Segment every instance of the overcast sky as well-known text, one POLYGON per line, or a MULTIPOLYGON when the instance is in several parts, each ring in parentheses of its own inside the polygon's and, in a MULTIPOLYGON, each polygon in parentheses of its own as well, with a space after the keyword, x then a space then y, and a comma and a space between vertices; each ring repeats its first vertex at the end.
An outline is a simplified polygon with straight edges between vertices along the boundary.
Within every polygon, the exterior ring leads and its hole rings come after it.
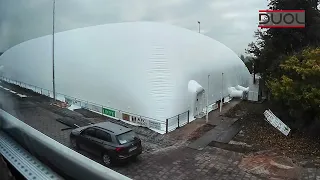
MULTIPOLYGON (((198 25, 197 21, 201 21, 201 33, 222 42, 238 54, 243 53, 249 42, 253 41, 253 34, 258 25, 258 10, 267 8, 267 0, 247 0, 243 1, 237 0, 56 0, 56 31, 63 31, 71 29, 101 24, 132 21, 154 21, 168 23, 189 29, 198 32, 198 25)), ((52 4, 53 0, 0 0, 0 52, 24 41, 52 33, 52 4)))

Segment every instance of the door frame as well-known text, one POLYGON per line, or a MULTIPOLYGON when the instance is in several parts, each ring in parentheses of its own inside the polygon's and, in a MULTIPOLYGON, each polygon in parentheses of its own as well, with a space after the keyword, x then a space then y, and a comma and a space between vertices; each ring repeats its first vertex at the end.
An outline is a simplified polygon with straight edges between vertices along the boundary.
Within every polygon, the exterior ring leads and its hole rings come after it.
POLYGON ((194 107, 194 111, 195 113, 194 112, 195 117, 200 117, 201 119, 201 113, 203 113, 203 109, 205 108, 205 91, 204 89, 202 90, 198 92, 197 91, 196 98, 194 107))

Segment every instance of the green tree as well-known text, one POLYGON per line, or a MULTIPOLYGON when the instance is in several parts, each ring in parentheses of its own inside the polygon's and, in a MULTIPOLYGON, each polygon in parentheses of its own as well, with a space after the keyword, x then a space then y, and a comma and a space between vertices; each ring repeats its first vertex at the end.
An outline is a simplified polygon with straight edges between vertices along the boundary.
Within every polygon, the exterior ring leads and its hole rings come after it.
POLYGON ((279 64, 285 59, 285 57, 295 52, 301 51, 304 47, 311 46, 315 47, 320 46, 320 12, 318 8, 319 0, 271 0, 268 6, 270 10, 271 9, 279 9, 283 10, 296 9, 301 9, 305 10, 306 16, 306 28, 290 29, 271 29, 257 30, 254 35, 256 39, 256 41, 249 44, 249 46, 246 50, 247 53, 253 55, 254 59, 254 63, 256 67, 256 71, 262 74, 264 79, 278 77, 278 79, 281 75, 281 72, 279 68, 279 64))
POLYGON ((258 29, 254 34, 256 41, 249 44, 246 53, 252 55, 254 66, 254 72, 261 74, 263 80, 267 85, 267 91, 271 92, 271 100, 280 102, 292 112, 291 118, 297 122, 301 120, 313 120, 319 116, 320 109, 319 108, 319 81, 320 78, 318 69, 319 63, 320 31, 320 12, 318 8, 319 0, 270 0, 268 5, 269 9, 278 10, 300 9, 305 10, 306 20, 306 24, 305 28, 270 29, 258 29))
POLYGON ((252 72, 253 74, 253 58, 249 56, 244 56, 242 53, 239 57, 244 63, 251 74, 252 72))
POLYGON ((246 59, 245 58, 243 54, 241 54, 239 58, 240 58, 244 63, 246 59))
POLYGON ((245 62, 245 64, 250 73, 253 73, 253 66, 254 68, 253 64, 254 66, 253 61, 252 59, 247 57, 246 59, 247 59, 245 62))
POLYGON ((315 117, 319 117, 320 113, 320 48, 306 48, 300 52, 286 58, 286 59, 280 66, 282 73, 281 78, 274 78, 267 81, 267 84, 271 91, 272 95, 274 99, 282 102, 286 106, 295 111, 300 111, 308 113, 309 117, 314 119, 315 117))

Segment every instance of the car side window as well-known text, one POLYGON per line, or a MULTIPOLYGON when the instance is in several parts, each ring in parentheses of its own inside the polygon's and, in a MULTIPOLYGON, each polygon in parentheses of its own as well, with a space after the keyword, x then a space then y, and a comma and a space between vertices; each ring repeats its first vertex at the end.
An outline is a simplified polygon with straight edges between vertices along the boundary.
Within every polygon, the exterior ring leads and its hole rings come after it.
POLYGON ((110 134, 104 131, 100 130, 97 129, 96 132, 96 137, 101 140, 109 142, 112 142, 112 139, 110 134))
POLYGON ((85 135, 93 137, 96 137, 96 130, 93 128, 87 128, 89 129, 85 129, 82 134, 85 135))

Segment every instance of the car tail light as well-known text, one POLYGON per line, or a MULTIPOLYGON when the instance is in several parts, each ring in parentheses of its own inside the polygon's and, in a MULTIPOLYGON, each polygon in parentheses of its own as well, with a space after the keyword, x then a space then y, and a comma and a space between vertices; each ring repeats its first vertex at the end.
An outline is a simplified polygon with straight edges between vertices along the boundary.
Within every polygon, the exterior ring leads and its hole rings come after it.
POLYGON ((118 152, 122 151, 123 150, 125 149, 122 147, 116 147, 115 151, 116 150, 118 152))

